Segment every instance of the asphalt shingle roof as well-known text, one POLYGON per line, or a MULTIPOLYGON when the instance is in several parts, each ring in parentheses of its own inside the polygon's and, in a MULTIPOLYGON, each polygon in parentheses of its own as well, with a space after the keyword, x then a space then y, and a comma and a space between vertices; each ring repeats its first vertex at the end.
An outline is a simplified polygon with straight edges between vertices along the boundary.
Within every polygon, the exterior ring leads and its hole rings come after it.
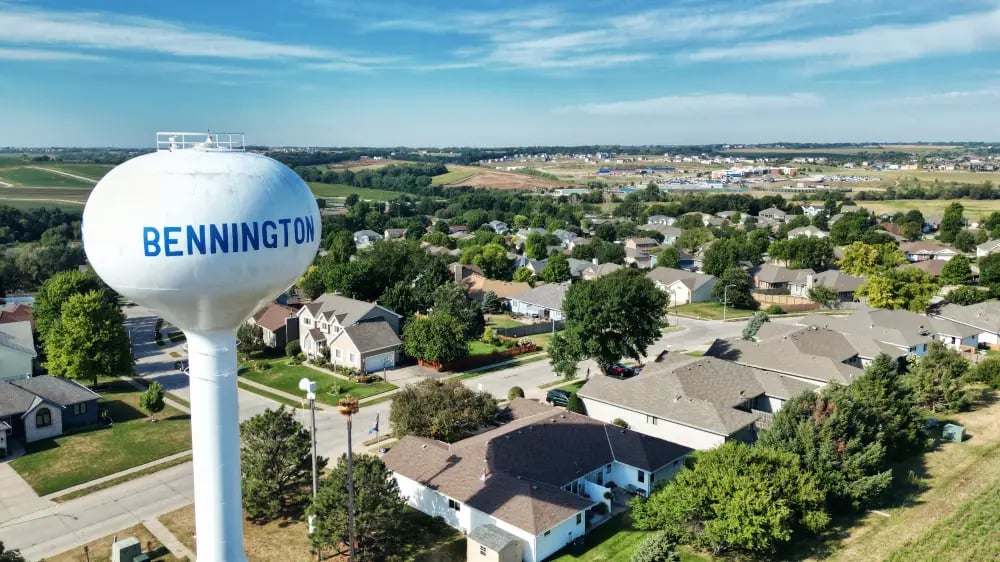
POLYGON ((385 320, 376 320, 357 323, 344 329, 332 340, 331 345, 343 336, 350 339, 361 353, 383 349, 401 345, 401 341, 390 325, 385 320))
POLYGON ((666 286, 676 282, 680 282, 691 291, 695 291, 704 285, 716 279, 716 276, 672 268, 658 267, 647 273, 647 277, 666 286))
POLYGON ((560 283, 552 283, 535 287, 524 292, 511 297, 511 299, 553 310, 561 310, 564 297, 569 287, 560 283))
POLYGON ((10 381, 11 384, 46 400, 64 407, 74 404, 100 398, 98 394, 73 380, 47 375, 42 375, 24 379, 10 381))

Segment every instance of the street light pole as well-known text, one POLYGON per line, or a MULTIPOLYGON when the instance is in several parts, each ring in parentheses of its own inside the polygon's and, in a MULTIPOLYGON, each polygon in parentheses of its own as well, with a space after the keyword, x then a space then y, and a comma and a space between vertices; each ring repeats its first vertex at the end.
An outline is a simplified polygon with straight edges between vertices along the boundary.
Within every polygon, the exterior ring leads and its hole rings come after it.
MULTIPOLYGON (((316 382, 312 381, 307 378, 302 378, 299 383, 299 389, 305 391, 309 403, 311 422, 311 444, 312 466, 312 497, 314 501, 317 495, 318 487, 317 453, 316 422, 315 414, 316 382)), ((308 530, 311 535, 314 531, 314 515, 308 516, 308 530)))
POLYGON ((355 526, 353 472, 352 427, 352 416, 359 412, 358 400, 347 394, 344 398, 338 401, 338 409, 340 413, 346 417, 348 442, 347 458, 348 462, 348 508, 349 530, 349 562, 355 562, 355 526))
POLYGON ((726 316, 728 301, 728 288, 736 286, 733 284, 729 284, 724 287, 723 312, 723 322, 727 321, 726 320, 726 316))

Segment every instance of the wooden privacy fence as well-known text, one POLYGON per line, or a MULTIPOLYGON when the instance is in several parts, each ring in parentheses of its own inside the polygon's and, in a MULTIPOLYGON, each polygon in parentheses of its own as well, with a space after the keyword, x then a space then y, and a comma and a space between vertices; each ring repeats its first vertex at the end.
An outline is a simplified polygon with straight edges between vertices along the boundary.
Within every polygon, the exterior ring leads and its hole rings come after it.
POLYGON ((449 371, 458 372, 503 361, 505 359, 519 355, 532 352, 537 350, 538 346, 532 343, 528 345, 497 351, 484 355, 469 356, 455 361, 444 364, 417 359, 419 365, 435 369, 439 371, 449 371))

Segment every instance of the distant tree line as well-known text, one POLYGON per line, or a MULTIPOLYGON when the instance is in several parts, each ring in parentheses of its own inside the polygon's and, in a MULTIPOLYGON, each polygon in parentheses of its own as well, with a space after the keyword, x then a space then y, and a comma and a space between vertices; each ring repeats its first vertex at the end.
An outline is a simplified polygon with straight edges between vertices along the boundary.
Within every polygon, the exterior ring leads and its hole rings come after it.
POLYGON ((324 170, 314 167, 299 167, 295 169, 306 182, 318 182, 332 184, 343 184, 355 187, 389 190, 421 195, 440 195, 445 189, 431 186, 431 178, 448 172, 447 168, 441 163, 415 163, 402 165, 393 165, 375 168, 332 170, 324 170))

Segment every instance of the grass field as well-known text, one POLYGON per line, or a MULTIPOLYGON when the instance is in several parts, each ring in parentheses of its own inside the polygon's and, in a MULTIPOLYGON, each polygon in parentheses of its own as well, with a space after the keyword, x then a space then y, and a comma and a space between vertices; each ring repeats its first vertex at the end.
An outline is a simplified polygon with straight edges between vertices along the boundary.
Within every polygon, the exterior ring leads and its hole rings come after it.
POLYGON ((444 185, 462 181, 471 177, 477 173, 476 171, 449 168, 447 173, 436 176, 432 178, 432 185, 444 185))
POLYGON ((257 371, 241 368, 240 377, 298 396, 302 394, 298 387, 299 381, 303 378, 309 378, 317 383, 317 401, 336 407, 337 401, 349 393, 355 398, 360 399, 392 390, 398 387, 390 383, 380 382, 365 384, 358 384, 322 373, 313 369, 299 365, 289 365, 286 358, 285 359, 261 360, 270 364, 271 368, 264 371, 257 371))
POLYGON ((41 197, 29 198, 24 198, 6 191, 0 188, 0 205, 4 205, 21 210, 35 209, 44 207, 53 208, 58 208, 68 212, 82 212, 84 205, 84 201, 76 202, 69 200, 61 200, 49 199, 41 197))
MULTIPOLYGON (((721 320, 723 317, 723 306, 718 302, 710 301, 708 302, 691 303, 670 308, 670 313, 676 313, 697 317, 702 319, 721 320)), ((736 309, 732 307, 726 307, 726 319, 747 318, 752 315, 754 311, 750 310, 736 309)))
POLYGON ((99 180, 111 170, 115 166, 108 164, 65 163, 63 162, 47 162, 40 163, 39 167, 47 168, 66 172, 93 179, 96 181, 99 180))
POLYGON ((524 324, 517 321, 506 315, 495 314, 497 315, 487 315, 486 317, 488 325, 494 328, 507 328, 523 326, 524 324))
POLYGON ((874 154, 889 152, 903 152, 915 154, 924 154, 957 148, 953 145, 883 145, 867 147, 807 148, 766 148, 768 147, 723 150, 725 153, 748 154, 755 154, 766 153, 795 155, 810 154, 839 154, 848 155, 863 152, 874 154))
MULTIPOLYGON (((893 214, 897 212, 904 212, 914 209, 920 210, 925 216, 929 214, 943 214, 944 208, 956 200, 945 200, 899 200, 877 201, 859 201, 858 204, 878 214, 885 213, 893 214)), ((1000 211, 1000 200, 957 200, 964 206, 964 215, 967 219, 976 220, 983 218, 995 211, 1000 211)))
POLYGON ((149 560, 153 562, 172 562, 180 560, 171 554, 143 525, 139 524, 69 550, 54 556, 45 558, 45 562, 106 562, 110 560, 111 546, 116 537, 120 540, 132 537, 138 539, 145 554, 149 555, 149 560), (88 548, 89 554, 83 550, 85 546, 88 548))
POLYGON ((39 495, 45 495, 162 458, 169 455, 190 449, 190 417, 168 406, 157 417, 158 423, 149 423, 147 416, 139 409, 140 392, 124 381, 112 381, 97 391, 103 395, 98 408, 107 410, 114 422, 112 426, 30 443, 26 447, 28 454, 10 462, 11 466, 26 480, 39 495))
POLYGON ((94 183, 70 177, 42 169, 24 166, 26 167, 13 167, 0 170, 0 180, 15 186, 32 187, 57 187, 80 188, 92 188, 94 183))
POLYGON ((379 201, 388 201, 396 199, 407 194, 399 192, 384 190, 352 187, 344 184, 329 184, 314 182, 308 184, 316 197, 345 198, 351 194, 357 194, 362 200, 379 201))
MULTIPOLYGON (((424 562, 460 562, 465 560, 465 539, 460 533, 443 523, 407 507, 404 517, 404 544, 395 554, 394 560, 408 560, 424 562)), ((317 558, 311 553, 306 522, 301 519, 285 519, 271 522, 264 525, 255 525, 244 521, 244 548, 249 562, 311 562, 317 558)), ((193 506, 188 506, 163 515, 158 518, 180 541, 192 551, 196 551, 194 533, 193 506)), ((347 561, 346 551, 339 556, 333 555, 333 560, 347 561)), ((326 556, 333 554, 327 550, 326 556)))
MULTIPOLYGON (((571 547, 567 547, 550 559, 551 562, 571 562, 575 561, 590 562, 626 562, 630 560, 635 550, 642 541, 651 532, 635 529, 627 514, 620 514, 612 518, 586 535, 584 539, 584 545, 582 551, 574 552, 571 547)), ((703 562, 711 559, 700 556, 682 548, 680 553, 682 562, 703 562)))

